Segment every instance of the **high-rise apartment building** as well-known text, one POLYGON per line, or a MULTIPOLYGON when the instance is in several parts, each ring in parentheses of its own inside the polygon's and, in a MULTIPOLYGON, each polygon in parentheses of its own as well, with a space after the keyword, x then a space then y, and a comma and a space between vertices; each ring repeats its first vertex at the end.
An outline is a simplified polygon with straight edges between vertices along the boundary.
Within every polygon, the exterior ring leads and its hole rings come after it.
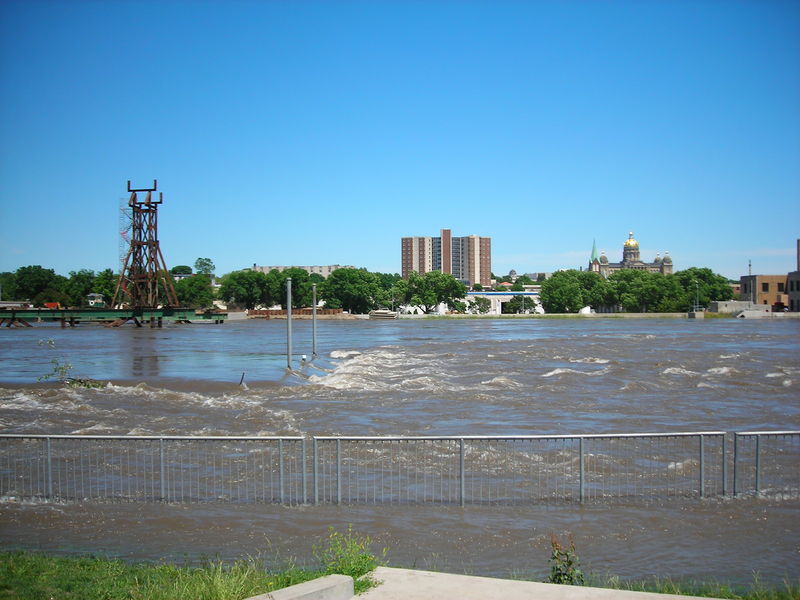
POLYGON ((450 274, 467 285, 478 283, 485 286, 491 285, 491 238, 473 235, 461 237, 453 237, 450 229, 442 229, 439 237, 401 237, 401 270, 403 278, 407 278, 412 271, 422 274, 432 271, 439 271, 450 274))

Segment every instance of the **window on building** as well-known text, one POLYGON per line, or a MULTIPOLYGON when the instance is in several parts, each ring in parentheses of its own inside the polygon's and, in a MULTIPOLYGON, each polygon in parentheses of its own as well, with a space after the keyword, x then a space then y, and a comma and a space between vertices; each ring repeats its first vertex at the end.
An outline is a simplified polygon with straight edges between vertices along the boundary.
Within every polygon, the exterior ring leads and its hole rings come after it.
POLYGON ((782 282, 778 282, 777 287, 778 285, 778 292, 780 293, 784 292, 784 283, 782 282))
POLYGON ((763 282, 762 285, 762 292, 768 292, 769 290, 769 283, 767 282, 763 282))

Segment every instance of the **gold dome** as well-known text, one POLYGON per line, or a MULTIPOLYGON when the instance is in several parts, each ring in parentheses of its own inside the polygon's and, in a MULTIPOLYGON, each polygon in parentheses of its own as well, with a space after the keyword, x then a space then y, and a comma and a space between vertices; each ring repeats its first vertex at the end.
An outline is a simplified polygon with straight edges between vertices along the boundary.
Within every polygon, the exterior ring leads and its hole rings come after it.
POLYGON ((629 232, 629 239, 624 242, 624 247, 627 248, 638 248, 639 246, 638 242, 633 238, 633 232, 629 232))

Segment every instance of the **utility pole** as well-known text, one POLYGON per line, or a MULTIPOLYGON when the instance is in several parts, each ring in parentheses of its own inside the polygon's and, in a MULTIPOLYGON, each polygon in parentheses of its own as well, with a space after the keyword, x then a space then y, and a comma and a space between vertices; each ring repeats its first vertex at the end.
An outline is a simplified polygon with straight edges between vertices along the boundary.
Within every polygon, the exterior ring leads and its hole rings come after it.
POLYGON ((292 297, 291 284, 292 280, 289 276, 286 281, 287 312, 287 367, 290 371, 292 368, 292 297))

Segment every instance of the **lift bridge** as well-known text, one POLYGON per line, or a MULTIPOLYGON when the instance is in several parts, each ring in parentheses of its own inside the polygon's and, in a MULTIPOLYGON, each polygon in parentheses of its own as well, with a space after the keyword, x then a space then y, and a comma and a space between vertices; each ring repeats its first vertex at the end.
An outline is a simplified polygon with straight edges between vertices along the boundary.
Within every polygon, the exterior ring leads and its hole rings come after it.
POLYGON ((130 321, 140 327, 146 322, 152 327, 161 327, 164 321, 183 322, 187 323, 193 320, 221 323, 227 318, 226 314, 211 312, 197 312, 193 309, 180 307, 172 279, 159 245, 158 236, 158 206, 163 203, 163 193, 159 191, 157 199, 153 196, 157 189, 157 179, 150 188, 132 188, 129 179, 127 186, 130 197, 128 203, 131 220, 129 247, 123 261, 111 306, 115 308, 62 309, 8 308, 0 311, 0 326, 30 326, 31 321, 59 321, 62 327, 73 326, 81 322, 102 322, 109 326, 119 326, 130 321))

